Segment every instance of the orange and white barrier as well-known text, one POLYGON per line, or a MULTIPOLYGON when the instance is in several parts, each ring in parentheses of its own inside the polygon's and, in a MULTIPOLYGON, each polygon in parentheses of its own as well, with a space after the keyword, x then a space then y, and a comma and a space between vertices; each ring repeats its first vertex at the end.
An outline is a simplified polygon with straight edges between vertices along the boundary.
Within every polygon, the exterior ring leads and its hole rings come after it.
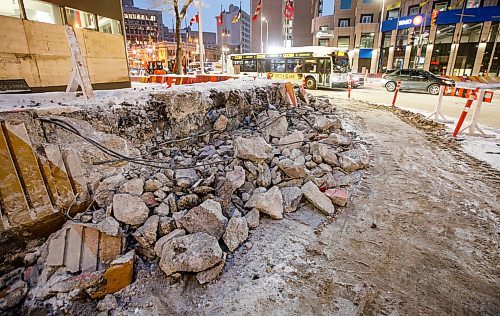
MULTIPOLYGON (((454 96, 464 98, 469 98, 474 89, 466 88, 446 87, 444 94, 446 96, 454 96)), ((483 102, 491 103, 493 98, 493 91, 484 91, 485 93, 483 94, 482 101, 483 102)), ((474 97, 477 98, 477 95, 474 97)))
POLYGON ((399 80, 398 80, 394 94, 394 95, 392 103, 392 107, 395 107, 395 105, 398 93, 401 85, 401 81, 399 80))
POLYGON ((434 120, 439 122, 446 123, 453 123, 453 121, 451 120, 447 120, 441 112, 443 95, 444 95, 446 88, 446 86, 442 85, 441 84, 438 98, 438 102, 437 102, 435 111, 428 117, 426 118, 428 119, 434 116, 434 120))
POLYGON ((287 95, 288 95, 290 103, 294 106, 297 107, 297 101, 292 83, 290 82, 286 82, 284 85, 285 90, 287 95))
POLYGON ((350 99, 351 95, 352 83, 352 79, 351 75, 349 75, 348 82, 348 99, 350 99))
POLYGON ((457 125, 453 133, 453 136, 456 137, 461 130, 460 129, 464 121, 473 102, 479 89, 480 88, 477 88, 471 92, 466 103, 464 108, 459 119, 457 123, 457 125))
POLYGON ((476 136, 489 137, 496 137, 493 135, 488 135, 479 127, 478 122, 482 104, 484 101, 487 93, 492 91, 486 91, 482 89, 476 88, 470 95, 457 125, 453 134, 455 138, 458 134, 468 130, 467 134, 476 136), (472 119, 471 123, 462 129, 460 129, 463 122, 471 105, 474 100, 478 100, 476 106, 472 119), (475 133, 477 129, 479 133, 475 133))

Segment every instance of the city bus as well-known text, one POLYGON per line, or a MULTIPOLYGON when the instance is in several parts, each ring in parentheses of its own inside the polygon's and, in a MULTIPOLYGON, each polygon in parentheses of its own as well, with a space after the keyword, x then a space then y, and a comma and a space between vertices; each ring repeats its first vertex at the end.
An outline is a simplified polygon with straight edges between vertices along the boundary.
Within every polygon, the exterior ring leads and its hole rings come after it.
MULTIPOLYGON (((228 56, 228 61, 227 72, 230 74, 238 74, 273 79, 284 79, 300 83, 304 81, 306 89, 342 87, 346 87, 350 73, 352 60, 348 50, 332 47, 310 46, 305 47, 300 47, 284 48, 277 52, 260 54, 256 53, 232 54, 228 56)), ((359 79, 354 82, 353 86, 356 87, 364 83, 359 79)))

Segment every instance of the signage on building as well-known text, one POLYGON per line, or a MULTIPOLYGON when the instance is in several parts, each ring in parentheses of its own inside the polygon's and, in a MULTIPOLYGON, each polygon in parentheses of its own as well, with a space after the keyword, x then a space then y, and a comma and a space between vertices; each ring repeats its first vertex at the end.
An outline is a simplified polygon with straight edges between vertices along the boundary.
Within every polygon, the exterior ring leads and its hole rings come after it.
POLYGON ((398 22, 398 26, 406 26, 410 25, 417 26, 421 25, 423 21, 423 17, 421 15, 417 15, 416 17, 410 18, 400 19, 398 22))
POLYGON ((318 31, 316 34, 316 38, 322 38, 329 37, 327 38, 333 37, 333 34, 331 33, 326 32, 322 31, 318 31))

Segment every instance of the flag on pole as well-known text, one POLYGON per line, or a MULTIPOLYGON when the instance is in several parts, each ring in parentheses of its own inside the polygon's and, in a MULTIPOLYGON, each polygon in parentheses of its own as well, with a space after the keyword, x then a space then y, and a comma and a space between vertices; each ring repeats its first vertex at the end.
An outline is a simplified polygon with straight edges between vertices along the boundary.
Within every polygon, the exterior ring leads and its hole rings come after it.
POLYGON ((240 21, 242 11, 241 10, 241 6, 237 14, 232 20, 232 22, 233 24, 238 23, 239 19, 240 21))
POLYGON ((401 1, 402 0, 396 2, 396 3, 388 5, 387 8, 388 11, 395 9, 397 9, 401 7, 401 1))
POLYGON ((294 4, 293 0, 287 0, 286 5, 285 3, 284 16, 287 19, 293 19, 294 13, 294 4))
POLYGON ((422 1, 420 4, 419 2, 419 7, 422 7, 427 4, 430 0, 426 0, 422 1))
POLYGON ((260 12, 262 9, 262 0, 259 0, 259 2, 256 8, 254 15, 252 17, 252 21, 256 21, 260 12))
POLYGON ((196 14, 196 15, 192 17, 189 23, 190 24, 190 28, 194 23, 199 23, 199 14, 196 14))
POLYGON ((216 17, 217 23, 218 24, 216 25, 221 26, 223 22, 222 17, 222 12, 216 17))

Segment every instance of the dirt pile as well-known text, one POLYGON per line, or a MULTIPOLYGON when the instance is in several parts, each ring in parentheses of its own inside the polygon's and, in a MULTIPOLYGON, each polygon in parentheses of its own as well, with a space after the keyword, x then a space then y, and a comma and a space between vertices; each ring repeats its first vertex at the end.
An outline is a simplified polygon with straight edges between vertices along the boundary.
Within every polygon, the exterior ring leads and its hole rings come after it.
MULTIPOLYGON (((87 111, 70 115, 87 117, 91 125, 116 133, 130 140, 140 152, 140 157, 122 157, 97 146, 102 151, 113 158, 109 163, 130 162, 100 177, 91 187, 92 201, 88 209, 72 218, 62 229, 51 235, 44 245, 25 257, 25 268, 3 282, 2 307, 11 307, 25 300, 25 310, 45 309, 55 312, 69 312, 73 302, 105 297, 99 307, 104 313, 124 303, 112 295, 132 283, 132 268, 137 275, 146 266, 156 263, 170 281, 174 282, 187 275, 194 275, 200 284, 214 281, 223 272, 227 256, 245 243, 251 230, 259 227, 259 217, 264 215, 280 221, 285 213, 294 212, 305 203, 328 217, 336 214, 335 206, 345 206, 350 198, 346 186, 360 177, 358 170, 367 167, 369 162, 368 152, 356 139, 355 135, 344 130, 334 107, 327 100, 304 95, 297 86, 298 107, 291 106, 283 85, 274 85, 269 89, 259 88, 246 94, 240 91, 227 92, 224 97, 212 92, 211 105, 195 92, 180 104, 178 98, 154 97, 150 105, 158 116, 154 116, 146 109, 128 109, 141 114, 141 123, 136 126, 117 117, 114 122, 120 122, 118 131, 113 123, 103 127, 104 117, 111 118, 111 114, 103 112, 93 117, 87 111), (172 111, 174 106, 181 107, 183 112, 176 116, 172 111), (224 106, 215 105, 217 98, 225 101, 224 106)), ((60 123, 55 129, 62 128, 66 124, 60 123)))

